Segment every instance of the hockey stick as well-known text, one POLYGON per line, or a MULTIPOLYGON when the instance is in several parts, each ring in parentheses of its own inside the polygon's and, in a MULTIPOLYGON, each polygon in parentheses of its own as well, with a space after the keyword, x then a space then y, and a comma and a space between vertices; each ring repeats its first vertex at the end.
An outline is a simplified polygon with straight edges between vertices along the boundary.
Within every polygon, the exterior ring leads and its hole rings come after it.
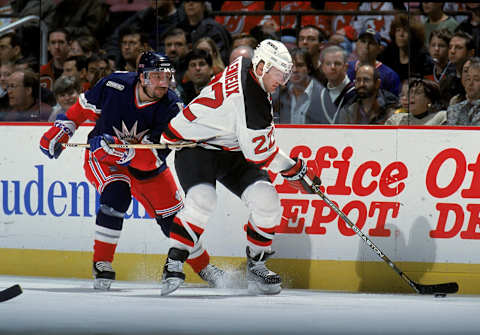
POLYGON ((385 262, 406 282, 419 294, 439 294, 456 293, 459 288, 457 282, 451 282, 438 284, 426 285, 420 284, 413 281, 390 260, 367 236, 328 198, 325 195, 320 189, 320 187, 316 185, 306 176, 303 177, 304 181, 309 185, 313 192, 320 196, 324 202, 342 218, 345 223, 347 223, 354 232, 385 262))
POLYGON ((3 302, 11 299, 19 295, 23 292, 21 287, 19 287, 21 286, 17 284, 1 291, 0 292, 0 302, 3 302))
MULTIPOLYGON (((109 147, 114 148, 119 148, 126 149, 130 148, 141 149, 164 149, 171 148, 169 149, 180 148, 185 148, 194 147, 199 143, 193 142, 192 143, 172 144, 141 144, 143 143, 136 144, 132 144, 128 143, 124 144, 109 144, 109 147)), ((62 143, 63 148, 64 147, 89 148, 91 144, 85 143, 62 143)))
MULTIPOLYGON (((199 140, 194 140, 190 141, 186 140, 182 143, 174 144, 152 143, 138 143, 134 144, 130 143, 116 144, 107 144, 112 148, 119 148, 126 149, 130 148, 141 149, 168 149, 191 148, 196 146, 200 144, 207 144, 211 146, 216 147, 221 149, 222 147, 218 145, 207 143, 209 141, 217 138, 219 136, 211 136, 213 137, 206 138, 199 140)), ((60 143, 64 147, 89 148, 90 148, 90 144, 86 143, 60 143)))

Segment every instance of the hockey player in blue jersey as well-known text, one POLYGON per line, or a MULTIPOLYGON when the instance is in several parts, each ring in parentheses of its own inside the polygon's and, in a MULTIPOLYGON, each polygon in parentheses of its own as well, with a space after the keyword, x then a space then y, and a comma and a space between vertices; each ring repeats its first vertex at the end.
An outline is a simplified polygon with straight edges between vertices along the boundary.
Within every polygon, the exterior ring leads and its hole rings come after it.
MULTIPOLYGON (((64 114, 59 115, 53 126, 40 139, 40 149, 50 158, 58 158, 63 149, 62 144, 67 142, 81 124, 87 120, 96 120, 95 128, 87 135, 90 148, 85 151, 84 169, 86 176, 100 194, 100 204, 96 219, 93 261, 94 289, 108 289, 115 278, 115 272, 112 267, 116 247, 121 234, 124 216, 130 204, 132 195, 143 205, 150 216, 156 219, 164 233, 168 238, 173 217, 183 206, 183 201, 175 183, 173 176, 166 164, 166 158, 169 153, 169 149, 127 149, 111 148, 108 144, 119 143, 158 143, 161 135, 171 119, 182 109, 183 104, 169 86, 173 73, 173 69, 167 56, 152 52, 145 52, 140 58, 137 72, 114 73, 102 79, 91 89, 81 94, 77 102, 64 114)), ((213 286, 218 286, 225 272, 209 263, 209 256, 199 242, 187 262, 199 276, 213 286)))

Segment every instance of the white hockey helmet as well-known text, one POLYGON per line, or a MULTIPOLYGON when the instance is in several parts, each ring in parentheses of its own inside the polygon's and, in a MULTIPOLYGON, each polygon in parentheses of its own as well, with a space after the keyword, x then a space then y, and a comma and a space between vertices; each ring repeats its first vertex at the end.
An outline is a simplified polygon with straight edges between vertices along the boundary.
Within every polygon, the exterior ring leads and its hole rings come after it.
POLYGON ((284 75, 284 84, 286 84, 291 76, 293 64, 291 56, 287 48, 282 42, 270 39, 266 39, 259 44, 254 51, 254 55, 252 61, 254 72, 262 87, 265 90, 263 82, 263 75, 269 71, 271 67, 274 67, 281 71, 284 75), (263 72, 261 76, 257 75, 256 68, 262 60, 264 64, 263 72))

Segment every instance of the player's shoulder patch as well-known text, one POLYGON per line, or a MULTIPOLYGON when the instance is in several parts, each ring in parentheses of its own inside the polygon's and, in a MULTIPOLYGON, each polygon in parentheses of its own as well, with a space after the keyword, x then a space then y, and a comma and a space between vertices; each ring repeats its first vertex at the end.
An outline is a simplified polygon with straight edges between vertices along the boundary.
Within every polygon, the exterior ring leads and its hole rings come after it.
POLYGON ((111 80, 109 80, 106 82, 106 86, 113 88, 117 90, 122 91, 125 89, 125 86, 119 83, 115 82, 111 80))

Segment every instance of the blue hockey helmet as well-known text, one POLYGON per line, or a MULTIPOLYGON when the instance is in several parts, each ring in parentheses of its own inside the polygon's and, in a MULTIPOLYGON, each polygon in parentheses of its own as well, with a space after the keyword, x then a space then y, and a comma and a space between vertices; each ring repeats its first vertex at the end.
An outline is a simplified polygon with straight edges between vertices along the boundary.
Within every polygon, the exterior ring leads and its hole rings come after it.
POLYGON ((148 51, 142 54, 139 61, 137 69, 138 74, 154 71, 155 72, 168 72, 173 73, 174 69, 168 57, 160 53, 148 51))

